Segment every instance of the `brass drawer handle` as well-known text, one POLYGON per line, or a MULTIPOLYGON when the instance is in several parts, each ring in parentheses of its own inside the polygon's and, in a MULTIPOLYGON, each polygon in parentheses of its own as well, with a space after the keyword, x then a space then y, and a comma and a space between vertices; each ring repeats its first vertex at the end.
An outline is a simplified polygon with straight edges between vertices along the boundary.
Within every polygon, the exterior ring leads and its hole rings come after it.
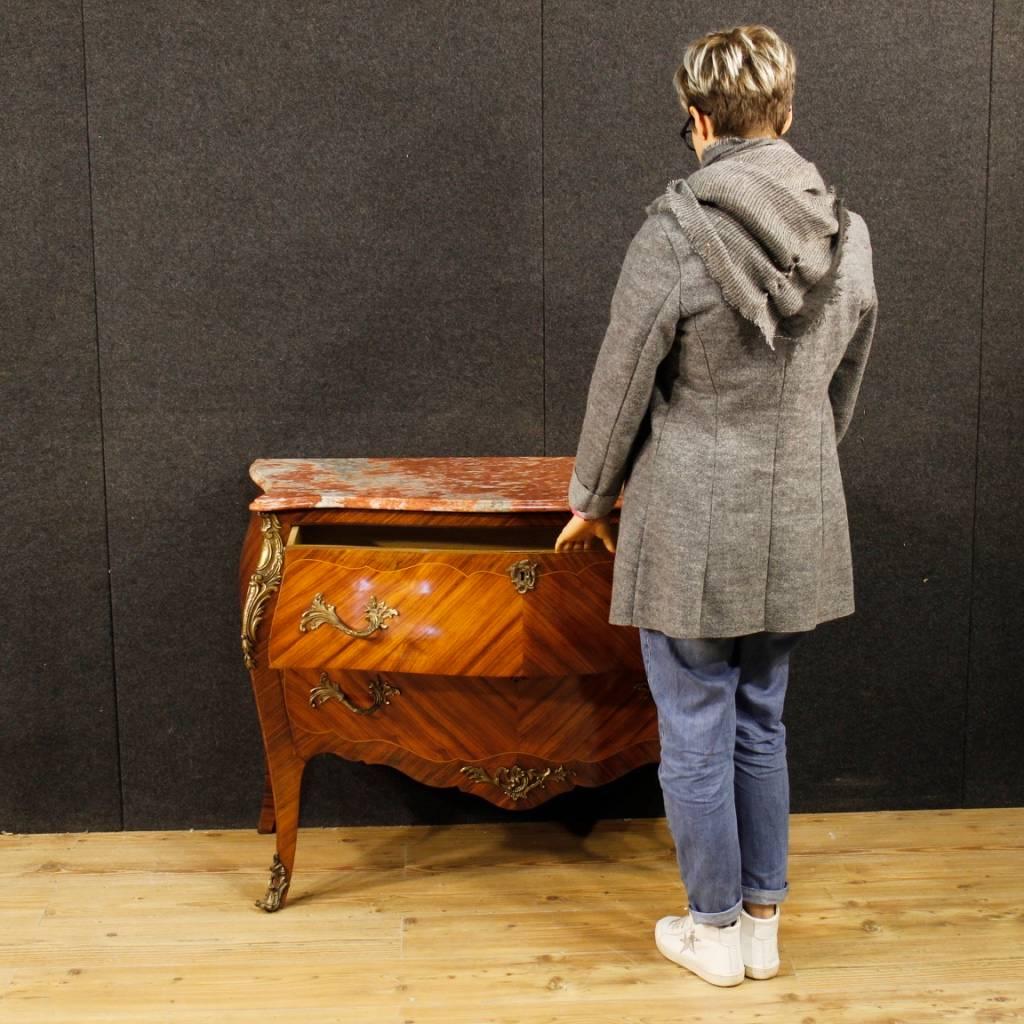
POLYGON ((352 712, 361 715, 372 715, 382 706, 390 703, 390 696, 400 695, 401 691, 379 677, 370 681, 368 687, 374 703, 366 707, 360 708, 347 697, 338 685, 331 680, 327 673, 321 673, 319 685, 310 691, 309 705, 316 710, 326 702, 334 700, 340 703, 352 712))
POLYGON ((302 614, 299 625, 300 632, 312 631, 326 624, 354 638, 366 638, 378 630, 388 629, 387 619, 398 615, 399 611, 372 596, 365 612, 369 625, 363 629, 358 630, 348 626, 338 617, 334 605, 326 604, 322 593, 317 593, 312 602, 311 607, 302 614))
POLYGON ((518 593, 522 594, 535 588, 539 568, 538 564, 525 558, 509 567, 508 573, 518 593))
POLYGON ((459 770, 475 782, 492 785, 500 789, 515 802, 524 798, 536 787, 545 788, 545 783, 549 778, 559 781, 567 781, 569 776, 575 774, 574 770, 560 765, 542 770, 535 768, 524 768, 518 764, 514 764, 509 767, 499 767, 493 776, 479 765, 465 765, 459 770))

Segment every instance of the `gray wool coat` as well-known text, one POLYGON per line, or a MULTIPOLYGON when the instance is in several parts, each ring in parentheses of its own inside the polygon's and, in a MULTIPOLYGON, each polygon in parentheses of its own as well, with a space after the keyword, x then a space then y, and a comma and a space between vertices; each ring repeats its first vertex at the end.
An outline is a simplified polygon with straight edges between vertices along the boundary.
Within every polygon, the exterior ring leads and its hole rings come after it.
POLYGON ((624 484, 609 622, 655 629, 676 637, 726 637, 762 631, 803 631, 855 611, 849 526, 837 448, 850 424, 874 333, 878 308, 867 224, 825 185, 815 168, 782 139, 728 139, 709 146, 699 171, 669 184, 665 194, 647 208, 648 215, 629 247, 611 304, 610 322, 594 368, 568 496, 570 505, 588 519, 610 513, 624 484))

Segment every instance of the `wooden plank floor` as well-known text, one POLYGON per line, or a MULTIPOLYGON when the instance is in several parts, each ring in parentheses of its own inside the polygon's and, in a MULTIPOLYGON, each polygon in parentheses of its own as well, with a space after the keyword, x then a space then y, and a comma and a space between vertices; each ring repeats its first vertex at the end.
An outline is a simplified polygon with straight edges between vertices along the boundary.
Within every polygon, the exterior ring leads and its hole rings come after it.
POLYGON ((264 1024, 647 1024, 685 1021, 808 1024, 1024 1021, 1024 808, 795 815, 791 818, 790 897, 782 906, 780 975, 721 990, 661 958, 652 942, 654 919, 686 909, 664 820, 604 821, 584 839, 555 824, 518 822, 480 826, 302 829, 289 905, 274 915, 253 906, 265 889, 275 840, 249 830, 0 836, 0 1020, 5 1024, 88 1022, 264 1024))

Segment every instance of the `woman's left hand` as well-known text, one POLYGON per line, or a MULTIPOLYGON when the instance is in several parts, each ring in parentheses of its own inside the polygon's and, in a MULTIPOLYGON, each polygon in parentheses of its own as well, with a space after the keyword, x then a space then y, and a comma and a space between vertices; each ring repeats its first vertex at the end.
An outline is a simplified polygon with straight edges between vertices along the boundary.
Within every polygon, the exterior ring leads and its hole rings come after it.
POLYGON ((574 515, 562 530, 555 543, 554 550, 558 552, 567 551, 584 550, 591 546, 592 540, 599 539, 609 552, 615 552, 615 541, 611 530, 610 517, 585 520, 574 515))

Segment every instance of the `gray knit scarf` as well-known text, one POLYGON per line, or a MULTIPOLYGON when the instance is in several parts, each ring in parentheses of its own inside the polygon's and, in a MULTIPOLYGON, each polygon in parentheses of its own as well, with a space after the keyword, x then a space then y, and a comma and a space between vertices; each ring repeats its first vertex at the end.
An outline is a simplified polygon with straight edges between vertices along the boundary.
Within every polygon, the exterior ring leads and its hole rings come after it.
POLYGON ((773 350, 775 337, 798 341, 822 321, 828 304, 837 294, 838 268, 850 218, 842 200, 824 182, 814 164, 802 158, 785 139, 726 137, 711 144, 704 152, 702 166, 686 178, 670 181, 664 196, 647 208, 649 212, 667 208, 672 212, 719 287, 726 301, 759 328, 766 342, 773 350))

